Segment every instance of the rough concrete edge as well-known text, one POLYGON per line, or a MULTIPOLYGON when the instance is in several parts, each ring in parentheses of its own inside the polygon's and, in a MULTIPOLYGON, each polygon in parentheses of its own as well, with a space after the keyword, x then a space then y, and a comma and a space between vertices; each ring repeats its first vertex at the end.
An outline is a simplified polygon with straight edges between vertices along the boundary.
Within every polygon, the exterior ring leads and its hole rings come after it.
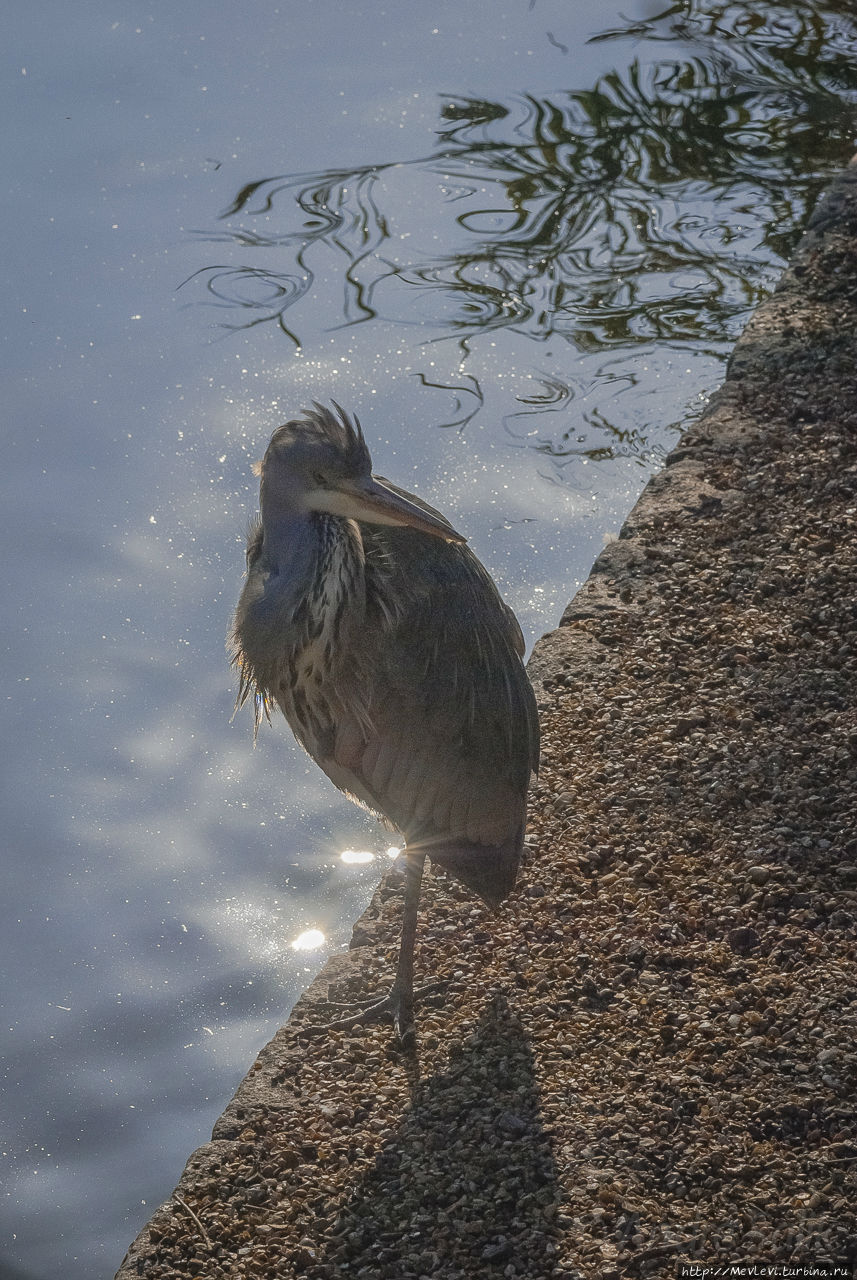
MULTIPOLYGON (((767 429, 742 408, 741 384, 749 372, 784 363, 794 352, 792 317, 801 308, 802 342, 806 336, 808 304, 802 281, 808 261, 818 252, 822 242, 834 238, 849 224, 857 224, 857 157, 827 188, 773 294, 755 312, 734 349, 727 366, 726 378, 699 419, 689 426, 665 460, 664 468, 652 477, 624 523, 617 540, 608 544, 595 560, 590 575, 563 613, 560 627, 616 609, 631 613, 639 604, 640 591, 644 585, 639 569, 645 558, 642 534, 649 543, 668 520, 708 517, 742 497, 715 489, 705 479, 708 461, 715 457, 747 453, 767 429)), ((541 639, 530 662, 530 677, 538 676, 555 632, 541 639)))
MULTIPOLYGON (((766 430, 741 407, 741 383, 748 371, 781 361, 793 350, 791 318, 800 309, 805 334, 810 308, 801 281, 808 261, 847 227, 857 231, 857 157, 827 188, 773 294, 757 309, 735 347, 722 385, 703 413, 683 434, 658 473, 651 478, 627 518, 616 541, 609 543, 596 559, 589 576, 565 610, 558 627, 538 640, 527 668, 539 699, 545 683, 568 666, 570 651, 574 651, 575 665, 585 665, 593 640, 576 624, 615 611, 633 614, 640 606, 645 582, 641 569, 663 524, 708 515, 745 496, 716 490, 704 479, 707 459, 733 455, 749 451, 766 430)), ((359 989, 370 957, 395 936, 398 916, 390 900, 396 898, 402 874, 392 869, 382 878, 368 906, 354 926, 349 953, 331 956, 296 1004, 286 1023, 261 1051, 216 1124, 210 1141, 190 1154, 182 1178, 191 1177, 189 1165, 205 1163, 217 1153, 225 1154, 254 1116, 262 1110, 288 1114, 292 1125, 300 1125, 300 1103, 278 1074, 285 1042, 292 1038, 309 1007, 328 1004, 338 988, 359 989)), ((148 1224, 144 1225, 115 1276, 119 1280, 131 1277, 134 1258, 147 1248, 148 1224)))

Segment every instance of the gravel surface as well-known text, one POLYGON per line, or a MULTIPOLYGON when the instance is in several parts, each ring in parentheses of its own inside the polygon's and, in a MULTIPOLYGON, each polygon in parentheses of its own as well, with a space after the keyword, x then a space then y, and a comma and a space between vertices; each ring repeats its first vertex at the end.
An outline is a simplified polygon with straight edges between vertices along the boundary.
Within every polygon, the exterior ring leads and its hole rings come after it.
POLYGON ((118 1276, 177 1277, 547 1278, 669 1276, 733 1263, 852 1276, 857 1222, 857 794, 857 170, 850 168, 828 193, 775 297, 758 311, 735 351, 726 383, 650 485, 555 631, 541 641, 531 663, 543 727, 543 769, 532 807, 527 865, 514 895, 494 917, 439 872, 426 878, 416 968, 443 983, 418 1008, 419 1045, 414 1059, 397 1053, 384 1026, 301 1040, 299 1027, 330 1016, 329 1004, 385 988, 395 959, 402 876, 388 874, 356 928, 352 951, 331 961, 252 1069, 206 1145, 192 1156, 177 1190, 134 1243, 118 1276))

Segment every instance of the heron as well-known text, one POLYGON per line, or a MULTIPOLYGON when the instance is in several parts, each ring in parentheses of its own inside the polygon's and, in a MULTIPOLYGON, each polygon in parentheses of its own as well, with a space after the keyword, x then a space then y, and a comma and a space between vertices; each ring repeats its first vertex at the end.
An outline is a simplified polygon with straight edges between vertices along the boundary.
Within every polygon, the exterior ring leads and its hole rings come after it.
POLYGON ((512 891, 522 857, 528 787, 538 765, 539 731, 535 698, 523 664, 524 639, 516 617, 465 540, 439 511, 373 471, 359 419, 315 403, 311 410, 277 428, 256 471, 260 479, 259 513, 248 531, 245 579, 230 630, 229 648, 239 676, 236 710, 252 697, 256 728, 278 708, 303 747, 339 790, 404 836, 404 904, 397 966, 390 995, 368 1009, 328 1026, 344 1027, 390 1014, 400 1042, 414 1042, 414 952, 421 884, 426 856, 495 909, 512 891))

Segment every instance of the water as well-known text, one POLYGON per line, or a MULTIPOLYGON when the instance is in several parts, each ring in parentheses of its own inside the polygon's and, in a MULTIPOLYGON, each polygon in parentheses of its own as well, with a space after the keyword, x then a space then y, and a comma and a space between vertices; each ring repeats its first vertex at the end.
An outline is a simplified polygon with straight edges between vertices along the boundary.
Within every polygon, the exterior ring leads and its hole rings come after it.
POLYGON ((0 1277, 110 1277, 137 1228, 172 1187, 250 1063, 329 951, 342 947, 385 862, 389 839, 333 790, 277 725, 254 750, 248 717, 230 722, 233 692, 222 641, 241 578, 243 530, 256 498, 250 468, 276 423, 314 398, 334 398, 360 414, 378 469, 446 511, 493 572, 532 640, 551 626, 688 416, 701 408, 746 317, 771 285, 825 179, 853 150, 855 25, 847 5, 479 0, 387 8, 374 2, 167 6, 41 4, 7 15, 4 95, 7 248, 3 344, 6 699, 5 877, 0 932, 4 979, 0 1277))

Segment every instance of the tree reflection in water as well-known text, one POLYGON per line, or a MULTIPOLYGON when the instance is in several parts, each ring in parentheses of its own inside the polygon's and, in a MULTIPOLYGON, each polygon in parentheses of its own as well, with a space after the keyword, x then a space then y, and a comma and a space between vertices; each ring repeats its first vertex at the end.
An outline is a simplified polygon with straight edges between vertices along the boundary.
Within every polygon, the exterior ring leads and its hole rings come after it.
POLYGON ((591 89, 491 102, 452 95, 443 102, 436 152, 417 160, 266 179, 244 185, 222 217, 223 231, 208 238, 230 245, 241 260, 206 268, 197 275, 219 305, 241 312, 231 328, 274 323, 299 348, 302 303, 313 291, 323 250, 325 272, 334 253, 341 283, 340 327, 383 321, 420 326, 427 333, 421 382, 457 393, 452 425, 462 426, 479 412, 484 394, 472 355, 484 337, 506 329, 538 344, 556 338, 573 348, 558 364, 574 376, 542 371, 526 356, 534 391, 516 395, 520 408, 506 417, 507 429, 561 464, 574 456, 648 458, 660 445, 611 406, 617 392, 634 385, 642 352, 662 349, 724 355, 781 268, 827 175, 849 157, 857 82, 857 23, 848 4, 682 1, 645 23, 599 34, 596 41, 642 36, 655 54, 662 42, 681 42, 681 53, 670 59, 637 60, 599 79, 591 89), (438 344, 454 344, 453 378, 438 373, 438 344))

